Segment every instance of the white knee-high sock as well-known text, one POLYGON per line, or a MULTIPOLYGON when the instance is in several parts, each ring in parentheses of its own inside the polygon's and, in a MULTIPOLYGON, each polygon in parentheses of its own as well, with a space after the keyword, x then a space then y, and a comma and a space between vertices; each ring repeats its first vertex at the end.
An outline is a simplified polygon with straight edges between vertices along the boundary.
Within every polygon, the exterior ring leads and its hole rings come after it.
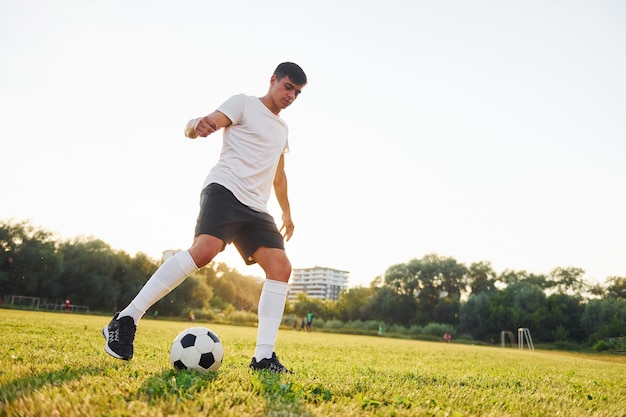
POLYGON ((119 317, 128 316, 132 317, 136 325, 150 307, 170 292, 184 281, 186 277, 198 269, 191 256, 188 251, 181 251, 165 261, 150 278, 136 296, 126 308, 120 312, 119 317))
POLYGON ((266 279, 260 297, 258 309, 258 325, 257 342, 254 356, 258 362, 264 358, 270 358, 273 352, 278 331, 283 315, 288 287, 287 283, 270 279, 266 279))

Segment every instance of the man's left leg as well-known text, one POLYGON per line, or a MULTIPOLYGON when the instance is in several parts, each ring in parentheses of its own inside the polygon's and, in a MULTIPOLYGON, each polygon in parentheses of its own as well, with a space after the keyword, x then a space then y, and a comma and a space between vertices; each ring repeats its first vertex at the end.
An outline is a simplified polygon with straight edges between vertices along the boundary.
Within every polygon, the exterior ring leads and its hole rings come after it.
POLYGON ((291 272, 291 265, 283 249, 261 247, 254 253, 253 257, 266 273, 266 278, 259 301, 258 312, 258 323, 257 344, 250 368, 258 370, 265 369, 275 372, 290 372, 278 360, 274 352, 275 341, 282 318, 288 289, 288 282, 291 272))

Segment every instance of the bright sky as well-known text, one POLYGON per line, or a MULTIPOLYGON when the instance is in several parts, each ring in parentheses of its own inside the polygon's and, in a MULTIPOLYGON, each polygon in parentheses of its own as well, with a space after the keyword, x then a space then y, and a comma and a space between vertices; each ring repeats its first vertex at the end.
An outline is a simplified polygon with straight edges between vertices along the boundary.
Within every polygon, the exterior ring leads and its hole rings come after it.
MULTIPOLYGON (((158 260, 165 249, 185 249, 191 244, 202 182, 219 155, 222 133, 192 142, 181 133, 188 119, 208 114, 232 94, 265 95, 272 71, 282 61, 298 62, 310 80, 297 102, 280 114, 290 125, 290 152, 285 159, 296 231, 286 248, 295 268, 321 266, 350 271, 350 285, 366 285, 392 265, 434 253, 466 263, 490 261, 497 273, 510 269, 546 274, 556 267, 576 266, 587 271, 586 280, 603 282, 607 276, 626 276, 626 2, 620 0, 564 1, 335 1, 69 1, 0 0, 0 166, 3 173, 0 197, 0 219, 28 220, 65 238, 91 235, 131 254, 142 251, 158 260)), ((246 267, 232 246, 217 258, 245 274, 263 276, 259 266, 246 267)), ((272 199, 271 211, 280 222, 279 206, 272 199)))

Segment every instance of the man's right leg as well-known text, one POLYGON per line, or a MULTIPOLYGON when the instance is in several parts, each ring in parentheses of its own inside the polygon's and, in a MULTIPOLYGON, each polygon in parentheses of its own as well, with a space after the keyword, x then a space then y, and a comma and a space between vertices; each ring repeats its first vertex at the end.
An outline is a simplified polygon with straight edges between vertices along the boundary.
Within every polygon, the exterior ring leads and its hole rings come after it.
POLYGON ((120 317, 129 316, 133 318, 134 324, 137 324, 149 308, 183 282, 187 276, 199 270, 188 251, 183 251, 177 253, 173 256, 165 261, 157 270, 127 307, 120 312, 120 317))
POLYGON ((133 344, 137 323, 149 308, 181 283, 189 275, 198 269, 188 251, 183 251, 176 254, 164 262, 151 277, 132 301, 125 309, 117 313, 108 325, 104 327, 102 331, 106 340, 105 351, 112 356, 119 359, 130 360, 133 355, 133 344))
POLYGON ((278 373, 292 373, 277 359, 274 348, 285 305, 288 289, 288 280, 291 274, 291 265, 283 249, 261 247, 253 254, 254 258, 266 273, 266 279, 263 286, 258 305, 258 318, 257 341, 254 355, 250 364, 250 368, 256 370, 267 370, 278 373))
POLYGON ((115 358, 129 360, 133 357, 133 345, 137 324, 149 308, 183 282, 187 276, 209 263, 212 259, 223 247, 223 242, 214 236, 206 235, 199 235, 194 239, 194 243, 189 250, 180 252, 164 262, 151 277, 137 295, 125 309, 115 315, 109 324, 103 328, 102 332, 106 340, 105 351, 115 358))

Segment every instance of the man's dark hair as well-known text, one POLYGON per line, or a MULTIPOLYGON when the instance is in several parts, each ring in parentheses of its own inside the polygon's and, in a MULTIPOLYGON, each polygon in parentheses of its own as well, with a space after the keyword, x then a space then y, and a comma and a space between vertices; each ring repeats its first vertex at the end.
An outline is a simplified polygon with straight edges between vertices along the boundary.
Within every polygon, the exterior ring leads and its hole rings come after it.
POLYGON ((306 75, 300 66, 294 63, 290 62, 284 62, 279 64, 274 73, 274 74, 278 80, 282 79, 284 76, 288 76, 292 82, 299 85, 303 85, 307 84, 307 79, 306 75))

